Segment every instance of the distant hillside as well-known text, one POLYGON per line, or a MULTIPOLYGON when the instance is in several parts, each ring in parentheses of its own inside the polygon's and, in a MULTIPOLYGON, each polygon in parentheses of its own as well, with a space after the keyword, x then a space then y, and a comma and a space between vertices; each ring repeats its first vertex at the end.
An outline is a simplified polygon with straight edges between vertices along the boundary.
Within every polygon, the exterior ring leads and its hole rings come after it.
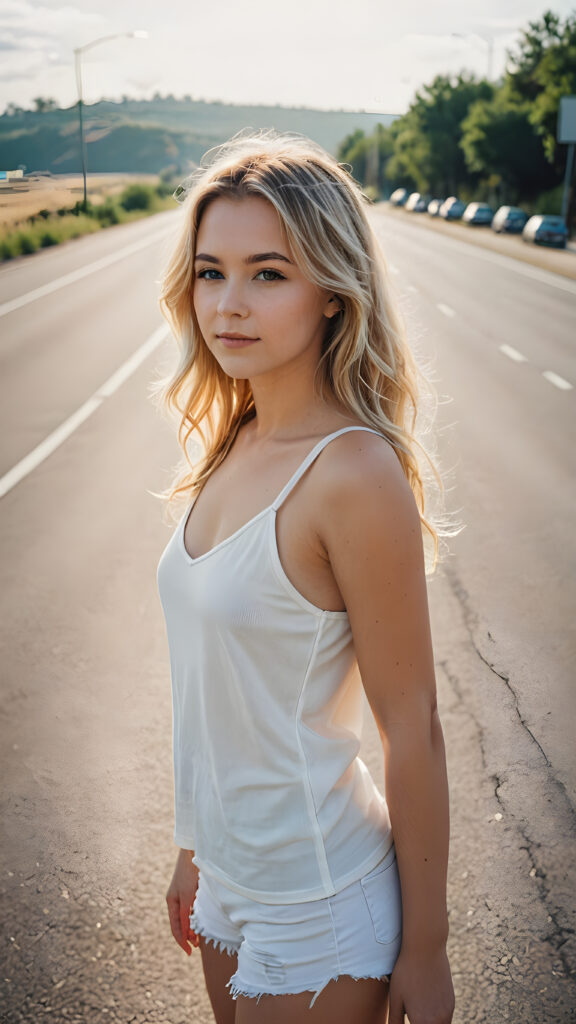
MULTIPOLYGON (((103 101, 84 108, 89 170, 93 172, 126 172, 157 173, 169 166, 183 174, 211 146, 223 141, 244 128, 271 128, 294 131, 310 137, 334 154, 341 140, 359 128, 370 134, 377 123, 388 125, 396 115, 264 106, 238 106, 215 102, 157 97, 150 101, 125 100, 121 102, 103 101)), ((0 170, 24 167, 28 173, 38 170, 47 170, 53 173, 69 173, 81 170, 77 107, 44 111, 21 111, 0 115, 0 170)))

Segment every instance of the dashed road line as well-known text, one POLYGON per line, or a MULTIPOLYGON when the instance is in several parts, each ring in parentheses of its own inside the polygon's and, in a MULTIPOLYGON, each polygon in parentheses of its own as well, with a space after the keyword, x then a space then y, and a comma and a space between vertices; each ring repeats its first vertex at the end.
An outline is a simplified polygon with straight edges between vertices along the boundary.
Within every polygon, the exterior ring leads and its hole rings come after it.
POLYGON ((548 371, 543 371, 543 377, 560 390, 569 390, 573 389, 573 385, 563 378, 552 371, 546 370, 548 371))
POLYGON ((144 361, 165 339, 170 334, 167 325, 160 325, 125 363, 121 366, 76 411, 0 479, 0 498, 6 494, 44 461, 100 407, 106 398, 110 397, 135 371, 144 361))
POLYGON ((446 316, 452 318, 456 316, 455 312, 452 308, 448 306, 443 303, 437 303, 437 309, 441 312, 446 316))
POLYGON ((0 305, 0 317, 10 313, 32 302, 79 280, 97 271, 105 268, 149 246, 170 233, 165 227, 163 230, 147 235, 145 239, 135 242, 93 262, 85 265, 44 285, 30 291, 14 299, 0 305))
POLYGON ((526 357, 516 349, 508 345, 504 344, 499 346, 499 350, 505 355, 514 361, 519 362, 524 362, 528 361, 526 357))

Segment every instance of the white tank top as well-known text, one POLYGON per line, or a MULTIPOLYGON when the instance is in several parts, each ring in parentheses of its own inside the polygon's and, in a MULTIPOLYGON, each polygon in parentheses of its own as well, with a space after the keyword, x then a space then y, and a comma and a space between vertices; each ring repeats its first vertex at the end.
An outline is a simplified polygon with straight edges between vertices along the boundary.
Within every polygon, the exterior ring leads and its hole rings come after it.
POLYGON ((265 903, 293 903, 331 896, 372 869, 393 845, 387 806, 359 756, 364 697, 347 612, 321 610, 300 594, 286 576, 278 554, 275 525, 276 511, 329 441, 349 431, 371 429, 350 426, 323 438, 310 452, 273 503, 208 552, 192 559, 184 546, 184 528, 190 512, 188 508, 162 554, 158 568, 158 584, 167 626, 173 694, 173 746, 175 785, 175 843, 194 852, 197 865, 236 892, 265 903))

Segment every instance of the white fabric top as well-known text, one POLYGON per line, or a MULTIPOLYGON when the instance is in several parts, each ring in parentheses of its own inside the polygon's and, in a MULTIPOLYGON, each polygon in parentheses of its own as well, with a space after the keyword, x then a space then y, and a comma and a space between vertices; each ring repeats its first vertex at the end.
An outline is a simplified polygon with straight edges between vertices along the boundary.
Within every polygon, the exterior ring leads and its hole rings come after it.
POLYGON ((158 584, 167 626, 173 693, 173 742, 175 785, 175 844, 194 851, 197 865, 235 891, 264 903, 291 903, 331 896, 372 869, 393 845, 387 806, 359 756, 364 694, 357 667, 347 611, 322 611, 299 593, 286 576, 278 554, 275 526, 276 512, 306 470, 330 441, 349 431, 371 429, 349 426, 322 439, 311 451, 274 502, 229 537, 198 558, 190 557, 183 543, 189 507, 162 553, 158 568, 158 584))

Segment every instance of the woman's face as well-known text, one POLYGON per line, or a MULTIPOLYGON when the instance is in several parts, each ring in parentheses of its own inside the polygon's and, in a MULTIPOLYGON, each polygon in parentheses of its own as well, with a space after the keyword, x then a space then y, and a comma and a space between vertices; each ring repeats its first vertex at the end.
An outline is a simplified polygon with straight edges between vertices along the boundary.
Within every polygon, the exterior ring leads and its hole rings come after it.
POLYGON ((238 200, 221 197, 213 201, 204 212, 197 236, 193 301, 195 313, 204 341, 224 371, 231 377, 244 379, 277 373, 289 367, 313 372, 319 360, 328 317, 337 312, 339 304, 330 292, 322 290, 308 280, 294 263, 275 209, 262 197, 248 197, 238 200))

